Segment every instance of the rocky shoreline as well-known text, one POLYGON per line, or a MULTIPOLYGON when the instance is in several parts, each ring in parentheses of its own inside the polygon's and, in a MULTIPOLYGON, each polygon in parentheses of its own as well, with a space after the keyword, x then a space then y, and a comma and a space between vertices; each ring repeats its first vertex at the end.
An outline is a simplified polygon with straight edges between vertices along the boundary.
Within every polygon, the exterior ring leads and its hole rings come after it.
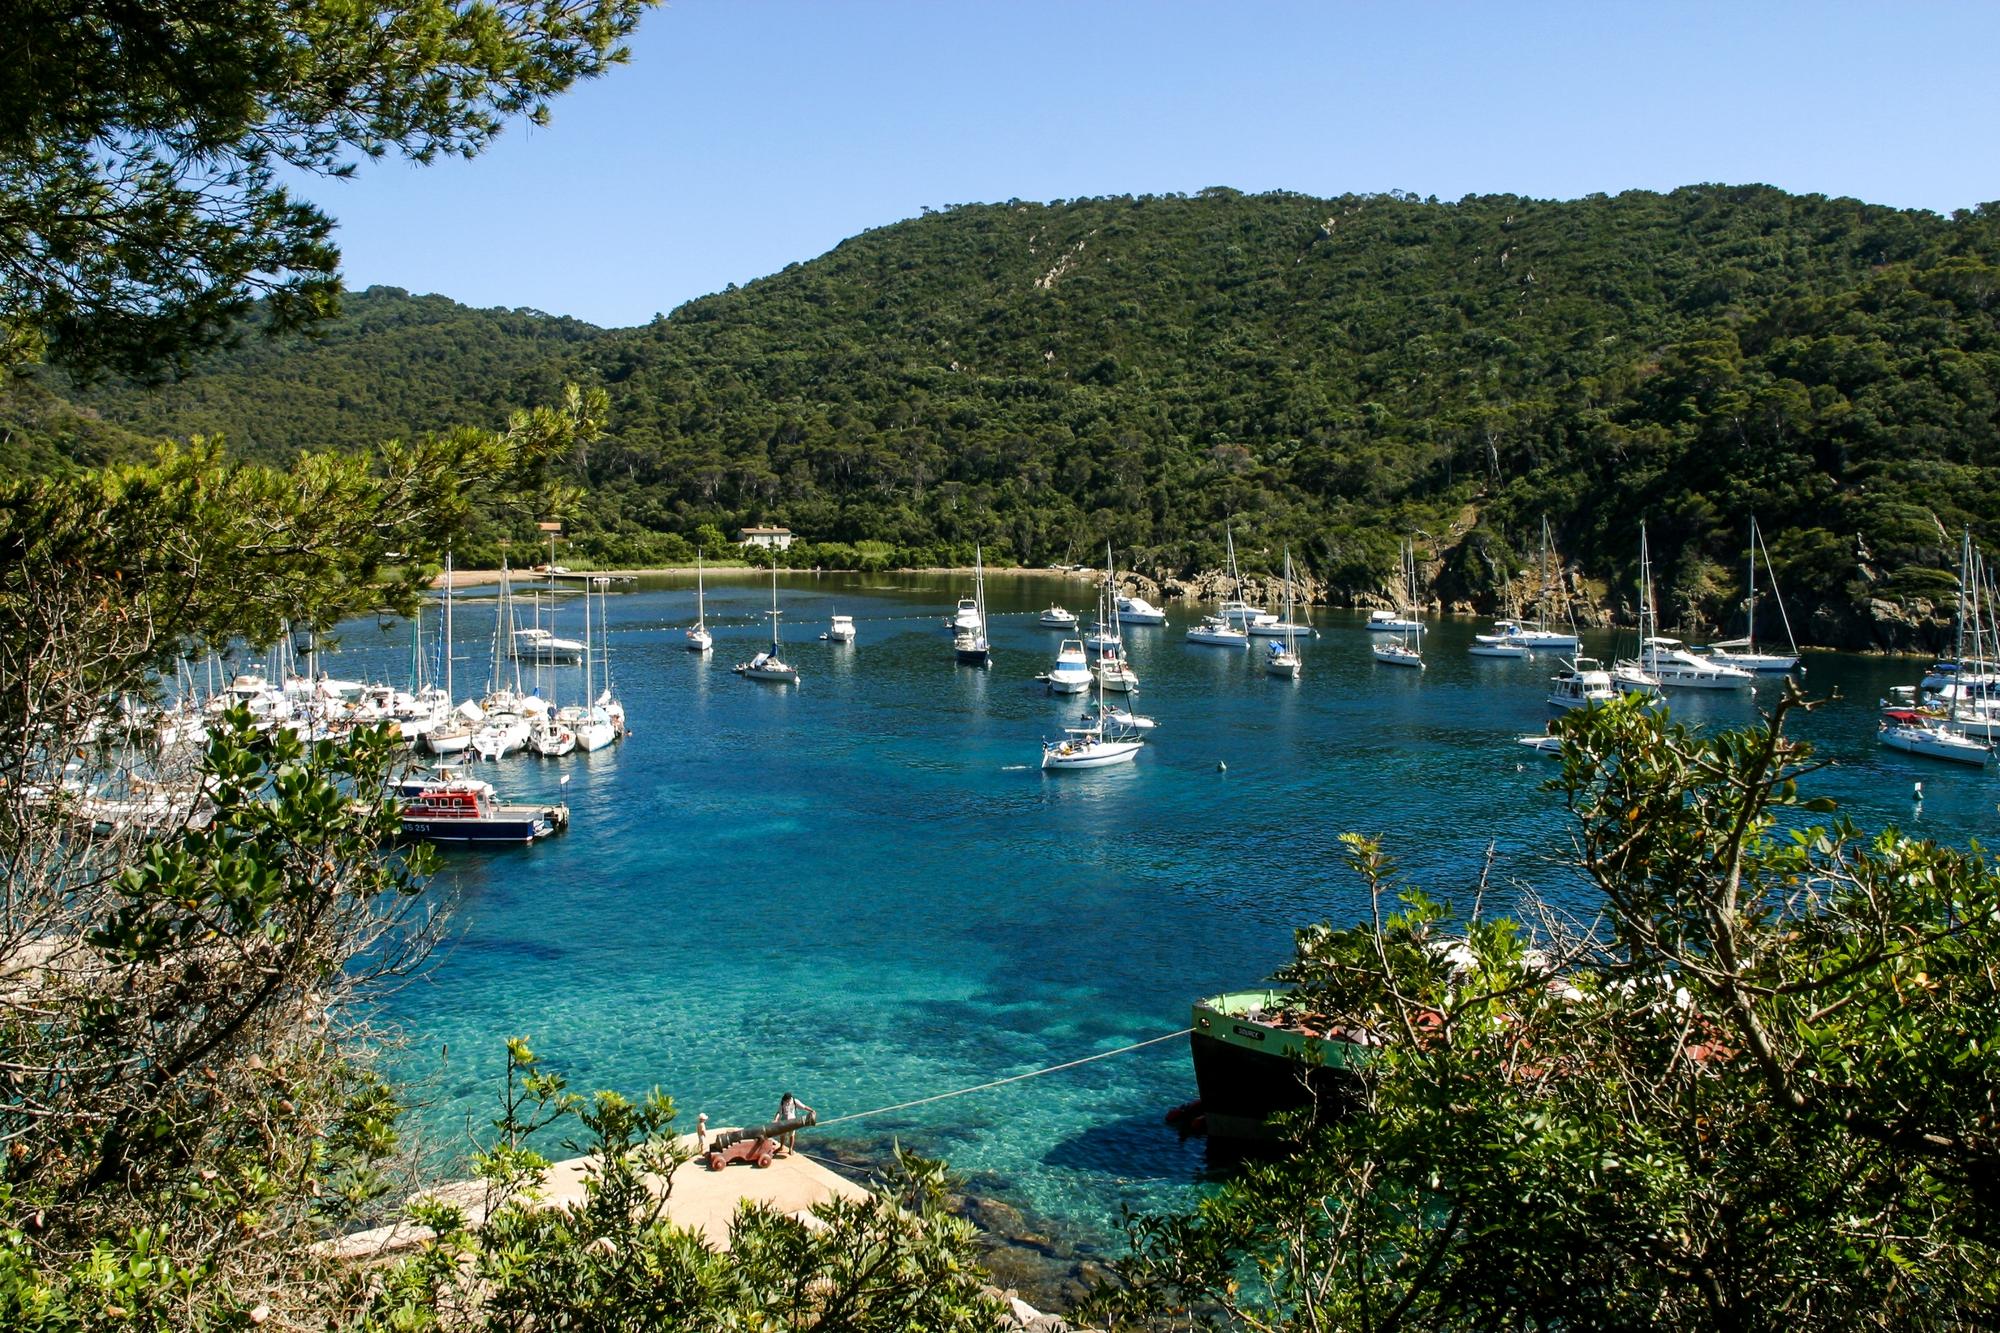
MULTIPOLYGON (((1069 1327, 1063 1313, 1073 1308, 1093 1286, 1109 1280, 1112 1272, 1097 1256, 1064 1235, 1065 1226, 980 1188, 980 1181, 974 1177, 948 1198, 949 1211, 978 1227, 980 1259, 995 1293, 1014 1310, 1014 1327, 1037 1333, 1053 1333, 1069 1327)), ((865 1184, 888 1164, 888 1150, 846 1143, 820 1143, 811 1148, 812 1157, 865 1184)))

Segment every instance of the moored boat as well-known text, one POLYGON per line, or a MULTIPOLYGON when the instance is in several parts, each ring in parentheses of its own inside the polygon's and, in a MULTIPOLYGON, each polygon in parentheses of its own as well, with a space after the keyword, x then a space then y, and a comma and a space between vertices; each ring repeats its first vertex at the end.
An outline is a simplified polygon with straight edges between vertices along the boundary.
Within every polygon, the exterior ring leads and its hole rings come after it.
POLYGON ((1085 648, 1081 640, 1065 639, 1060 643, 1055 665, 1047 677, 1048 690, 1053 693, 1070 694, 1084 693, 1090 689, 1093 678, 1085 648))
POLYGON ((1163 626, 1167 624, 1167 615, 1165 611, 1155 606, 1144 598, 1136 595, 1128 596, 1120 595, 1116 600, 1116 618, 1122 624, 1149 626, 1163 626))
POLYGON ((1061 606, 1053 605, 1038 614, 1037 624, 1039 628, 1067 631, 1076 629, 1079 623, 1078 616, 1061 606))
POLYGON ((701 552, 697 551, 697 615, 695 624, 684 631, 686 651, 707 655, 713 648, 713 638, 705 623, 705 583, 701 552))
POLYGON ((1391 643, 1376 643, 1371 646, 1372 655, 1376 661, 1389 665, 1423 670, 1425 666, 1421 653, 1406 643, 1400 641, 1391 643))
POLYGON ((1291 993, 1280 988, 1264 988, 1221 993, 1196 1001, 1192 1007, 1191 1050, 1204 1130, 1212 1139, 1269 1140, 1280 1137, 1274 1118, 1315 1104, 1336 1113, 1352 1108, 1360 1091, 1359 1070, 1372 1055, 1369 1045, 1339 1030, 1321 1026, 1291 1006, 1291 993))
POLYGON ((1611 676, 1596 660, 1586 657, 1577 657, 1551 678, 1551 689, 1546 701, 1552 706, 1564 710, 1597 706, 1613 702, 1620 696, 1611 676))
POLYGON ((566 828, 569 817, 567 804, 541 805, 502 803, 496 800, 492 784, 441 765, 426 774, 414 774, 393 785, 389 794, 397 800, 404 834, 436 842, 528 842, 566 828))
POLYGON ((784 661, 781 655, 780 611, 777 600, 777 575, 775 564, 772 570, 772 605, 768 615, 771 621, 771 641, 768 649, 757 654, 747 662, 735 665, 732 670, 744 678, 775 683, 798 685, 800 679, 796 668, 784 661))
POLYGON ((1939 720, 1913 710, 1892 708, 1884 711, 1878 734, 1879 743, 1888 748, 1927 757, 1981 767, 1988 764, 1993 753, 1990 744, 1951 731, 1939 720))

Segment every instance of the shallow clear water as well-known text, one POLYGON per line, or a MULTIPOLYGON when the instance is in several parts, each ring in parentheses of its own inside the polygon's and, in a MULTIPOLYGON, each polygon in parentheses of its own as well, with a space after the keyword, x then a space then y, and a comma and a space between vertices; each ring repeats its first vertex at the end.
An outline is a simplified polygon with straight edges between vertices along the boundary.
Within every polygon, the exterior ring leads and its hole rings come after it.
MULTIPOLYGON (((1374 664, 1358 614, 1322 615, 1298 683, 1266 677, 1259 655, 1183 642, 1194 607, 1172 605, 1172 627, 1127 629, 1143 710, 1161 722, 1133 767, 1043 775, 1038 746, 1080 710, 1081 699, 1049 698, 1031 678, 1051 665, 1059 636, 1032 623, 1053 597, 1087 613, 1090 584, 1024 576, 990 578, 993 668, 956 667, 942 623, 967 580, 939 576, 791 576, 781 586, 798 690, 740 680, 728 668, 762 646, 769 583, 711 580, 707 603, 718 646, 706 660, 680 647, 693 602, 692 580, 657 580, 609 598, 613 669, 635 733, 621 747, 555 762, 519 755, 483 771, 510 797, 552 799, 565 772, 575 819, 568 834, 530 848, 447 853, 445 877, 462 897, 453 946, 426 981, 400 992, 390 1007, 413 1039, 404 1071, 427 1080, 430 1122, 447 1134, 493 1114, 503 1035, 522 1034, 577 1087, 672 1092, 689 1129, 698 1110, 720 1125, 765 1119, 789 1087, 828 1120, 1071 1060, 1182 1028, 1194 997, 1260 980, 1287 958, 1295 925, 1359 917, 1366 900, 1338 856, 1342 831, 1378 834, 1412 880, 1466 905, 1489 843, 1501 902, 1521 883, 1576 904, 1578 885, 1560 863, 1568 820, 1541 784, 1553 767, 1511 743, 1545 725, 1550 657, 1510 663, 1465 655, 1476 621, 1447 621, 1428 636, 1423 674, 1374 664), (817 641, 833 609, 856 616, 855 646, 817 641)), ((1178 1039, 1041 1078, 826 1129, 821 1138, 874 1147, 890 1138, 948 1158, 983 1189, 1036 1209, 1086 1245, 1110 1240, 1120 1206, 1182 1202, 1206 1170, 1202 1143, 1180 1141, 1160 1116, 1194 1094, 1185 1043, 1178 1039)), ((1958 844, 1991 828, 1996 790, 1991 775, 1881 750, 1873 739, 1875 701, 1888 685, 1915 680, 1914 662, 1813 655, 1808 684, 1844 696, 1798 727, 1840 764, 1809 783, 1870 829, 1891 822, 1958 844)), ((350 625, 334 674, 401 676, 407 629, 350 625)), ((489 603, 460 600, 460 687, 485 675, 489 603)), ((1676 694, 1680 716, 1718 727, 1752 719, 1751 699, 1676 694)), ((581 631, 572 597, 558 632, 581 631)), ((574 671, 554 684, 572 702, 574 671)))

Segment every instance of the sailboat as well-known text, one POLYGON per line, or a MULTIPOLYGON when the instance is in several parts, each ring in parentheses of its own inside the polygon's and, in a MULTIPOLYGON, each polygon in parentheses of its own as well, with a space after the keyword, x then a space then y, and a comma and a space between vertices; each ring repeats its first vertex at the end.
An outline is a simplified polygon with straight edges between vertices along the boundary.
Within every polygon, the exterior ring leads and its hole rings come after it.
POLYGON ((1991 742, 2000 732, 2000 697, 1996 697, 1996 659, 2000 657, 2000 625, 1994 625, 1990 580, 1983 557, 1973 546, 1968 531, 1963 535, 1957 601, 1957 638, 1950 671, 1936 669, 1924 680, 1924 689, 1947 709, 1949 730, 1962 736, 1991 742), (1993 651, 1989 651, 1989 637, 1994 639, 1993 651))
POLYGON ((1105 690, 1128 693, 1137 691, 1140 681, 1123 654, 1122 623, 1115 611, 1117 591, 1111 549, 1107 541, 1107 563, 1105 591, 1100 597, 1096 631, 1086 642, 1097 647, 1098 658, 1093 670, 1101 693, 1105 690))
MULTIPOLYGON (((1615 660, 1610 671, 1614 687, 1622 694, 1633 694, 1656 700, 1661 694, 1661 683, 1647 671, 1641 660, 1635 657, 1615 660)), ((1650 558, 1646 527, 1642 521, 1640 548, 1640 593, 1638 611, 1638 632, 1641 646, 1651 637, 1656 626, 1650 570, 1650 558)))
MULTIPOLYGON (((1572 624, 1567 631, 1550 628, 1552 598, 1556 584, 1550 525, 1545 517, 1542 521, 1542 540, 1535 617, 1521 621, 1497 620, 1491 633, 1475 636, 1475 644, 1489 646, 1510 646, 1533 651, 1554 651, 1577 652, 1582 643, 1572 624)), ((1518 654, 1486 653, 1481 655, 1497 656, 1518 654)), ((1564 613, 1568 614, 1568 603, 1564 601, 1564 613)))
MULTIPOLYGON (((445 702, 449 714, 425 734, 424 741, 433 754, 444 756, 461 753, 470 745, 472 733, 467 717, 454 706, 453 679, 453 584, 451 555, 447 553, 445 567, 443 666, 445 702)), ((474 709, 477 718, 476 706, 468 702, 464 707, 474 709)))
MULTIPOLYGON (((562 757, 574 751, 577 744, 576 731, 561 718, 558 712, 544 712, 530 721, 527 748, 544 757, 562 757)), ((535 667, 536 695, 540 696, 544 680, 543 659, 537 658, 535 667)), ((553 636, 553 620, 554 606, 551 598, 549 635, 553 636)), ((588 600, 586 595, 586 625, 588 600)))
MULTIPOLYGON (((1065 728, 1064 740, 1044 742, 1041 766, 1044 772, 1096 768, 1131 762, 1143 746, 1143 741, 1122 730, 1108 734, 1105 727, 1106 707, 1104 693, 1108 683, 1101 668, 1097 676, 1096 707, 1092 720, 1079 727, 1065 728)), ((1104 590, 1100 595, 1099 615, 1102 622, 1116 624, 1116 588, 1110 577, 1109 554, 1107 549, 1107 578, 1104 590)))
POLYGON ((1301 673, 1302 661, 1297 651, 1295 637, 1296 628, 1293 622, 1294 605, 1292 567, 1287 547, 1284 557, 1285 602, 1284 635, 1282 643, 1272 642, 1266 661, 1266 673, 1295 681, 1301 673))
POLYGON ((700 654, 710 653, 713 648, 713 638, 705 623, 705 606, 704 575, 700 549, 697 554, 697 621, 685 631, 685 646, 688 651, 700 654))
POLYGON ((593 709, 604 717, 612 727, 614 740, 622 740, 627 733, 625 710, 616 696, 612 681, 607 599, 610 580, 607 576, 598 575, 591 580, 597 591, 599 612, 598 625, 600 639, 598 653, 603 685, 593 704, 593 709))
POLYGON ((769 649, 759 653, 748 662, 738 664, 732 669, 738 674, 748 679, 796 685, 800 682, 797 670, 781 658, 780 612, 777 599, 777 572, 775 562, 772 567, 772 605, 768 614, 771 621, 771 639, 769 649))
POLYGON ((1241 588, 1233 548, 1233 534, 1226 530, 1229 551, 1227 570, 1231 595, 1221 600, 1216 613, 1206 616, 1197 624, 1186 631, 1185 638, 1190 643, 1218 646, 1247 648, 1249 641, 1248 623, 1257 615, 1275 623, 1276 617, 1249 607, 1240 597, 1241 588))
POLYGON ((1397 639, 1393 642, 1378 640, 1371 644, 1371 651, 1375 660, 1389 665, 1423 670, 1425 666, 1421 653, 1421 622, 1415 619, 1416 579, 1413 542, 1405 540, 1403 551, 1404 563, 1403 584, 1410 606, 1398 608, 1403 624, 1416 627, 1399 630, 1397 639))
POLYGON ((1785 674, 1798 667, 1799 657, 1796 642, 1775 581, 1775 573, 1754 516, 1751 520, 1746 603, 1746 632, 1743 638, 1709 644, 1706 651, 1710 660, 1754 673, 1785 674), (1772 600, 1776 603, 1787 637, 1790 652, 1783 654, 1756 651, 1755 618, 1758 597, 1756 571, 1760 552, 1763 557, 1772 600))
MULTIPOLYGON (((617 739, 618 729, 604 708, 590 703, 593 685, 593 652, 587 650, 583 658, 584 675, 582 697, 587 703, 562 709, 557 714, 558 719, 573 731, 577 748, 589 753, 610 745, 617 739)), ((588 646, 594 643, 590 627, 590 586, 586 583, 584 600, 585 616, 584 641, 588 646)))
POLYGON ((980 546, 975 544, 975 592, 972 601, 972 618, 954 631, 954 653, 958 663, 979 666, 990 666, 990 645, 987 634, 983 584, 983 556, 980 546))
POLYGON ((1220 603, 1219 615, 1227 624, 1248 631, 1254 626, 1276 624, 1278 616, 1251 605, 1242 599, 1242 583, 1233 546, 1233 529, 1226 525, 1227 573, 1233 595, 1220 603))
POLYGON ((496 610, 490 687, 480 704, 484 717, 472 736, 471 747, 484 761, 497 760, 525 746, 528 737, 530 700, 521 693, 518 658, 515 663, 512 685, 508 684, 503 674, 503 664, 515 628, 509 567, 503 556, 496 610))

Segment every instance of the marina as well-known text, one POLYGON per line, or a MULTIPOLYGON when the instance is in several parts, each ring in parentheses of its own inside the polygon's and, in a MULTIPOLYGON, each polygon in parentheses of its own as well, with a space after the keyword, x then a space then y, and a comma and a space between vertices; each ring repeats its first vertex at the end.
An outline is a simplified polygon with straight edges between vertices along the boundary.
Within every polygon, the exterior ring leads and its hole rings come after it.
MULTIPOLYGON (((1260 655, 1191 646, 1179 629, 1126 625, 1122 640, 1154 729, 1139 763, 1047 777, 1032 762, 1038 745, 1081 723, 1091 694, 1052 695, 1041 681, 1058 646, 1037 621, 1044 608, 1090 595, 1078 580, 991 570, 983 576, 992 669, 955 670, 947 631, 964 576, 780 574, 776 599, 786 620, 816 626, 851 615, 864 648, 812 641, 784 645, 807 690, 746 688, 727 667, 770 643, 771 576, 709 570, 703 599, 717 654, 686 652, 695 576, 654 577, 604 600, 603 626, 635 737, 623 745, 550 762, 524 751, 474 769, 515 802, 570 807, 569 832, 528 846, 452 851, 439 888, 458 897, 457 938, 427 984, 398 992, 393 1015, 412 1039, 400 1072, 430 1081, 429 1118, 443 1132, 491 1116, 503 1059, 498 1034, 525 1033, 574 1086, 669 1090, 688 1118, 748 1124, 791 1087, 831 1120, 1061 1064, 1184 1029, 1194 1000, 1253 987, 1289 957, 1295 926, 1365 916, 1366 894, 1340 860, 1341 832, 1377 833, 1411 880, 1464 905, 1492 839, 1497 886, 1531 883, 1559 902, 1583 903, 1581 886, 1559 860, 1569 826, 1558 799, 1540 789, 1553 767, 1515 741, 1547 728, 1553 655, 1491 660, 1467 653, 1485 620, 1431 619, 1428 672, 1375 669, 1365 612, 1315 610, 1298 680, 1269 675, 1260 655)), ((892 1140, 948 1159, 976 1190, 1029 1211, 1088 1253, 1116 1250, 1119 1207, 1184 1204, 1211 1173, 1208 1144, 1163 1124, 1163 1113, 1197 1095, 1185 1036, 1070 1070, 815 1131, 831 1148, 879 1155, 892 1140)), ((1795 724, 1837 763, 1807 783, 1869 829, 1891 824, 1960 845, 1991 830, 1999 790, 1986 774, 1878 745, 1874 700, 1919 674, 1911 660, 1808 653, 1810 692, 1841 698, 1795 724)), ((408 626, 346 625, 332 673, 391 680, 408 659, 408 626)), ((1745 725, 1782 685, 1768 678, 1751 691, 1688 691, 1668 700, 1676 717, 1707 727, 1745 725)), ((471 590, 458 596, 461 680, 483 675, 485 645, 463 646, 491 616, 489 599, 471 590)), ((1585 651, 1608 661, 1619 649, 1614 632, 1585 630, 1585 651)), ((1199 619, 1191 604, 1168 603, 1171 620, 1199 619)))

